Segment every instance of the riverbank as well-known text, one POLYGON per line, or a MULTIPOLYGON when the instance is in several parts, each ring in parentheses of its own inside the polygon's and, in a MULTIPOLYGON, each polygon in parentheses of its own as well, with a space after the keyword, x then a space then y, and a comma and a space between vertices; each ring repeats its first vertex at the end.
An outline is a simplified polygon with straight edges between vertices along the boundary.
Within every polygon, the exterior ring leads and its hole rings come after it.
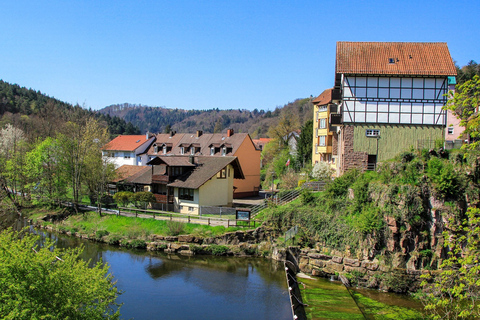
POLYGON ((84 239, 130 248, 145 249, 149 251, 163 251, 167 253, 177 253, 185 255, 205 254, 220 255, 251 256, 269 256, 271 251, 270 233, 261 227, 251 230, 241 230, 237 227, 226 228, 220 225, 216 227, 171 221, 165 221, 110 215, 101 217, 95 212, 86 212, 81 215, 69 215, 61 210, 48 212, 43 211, 27 214, 34 225, 40 228, 84 239))
MULTIPOLYGON (((272 245, 273 236, 271 231, 261 227, 253 230, 227 232, 220 235, 207 237, 198 235, 179 235, 175 236, 152 234, 147 235, 148 240, 138 239, 128 239, 124 238, 114 243, 119 249, 126 248, 140 248, 144 251, 154 255, 163 253, 174 256, 178 254, 184 257, 208 255, 240 256, 244 257, 253 256, 264 256, 277 260, 281 260, 286 249, 272 245)), ((112 243, 113 235, 97 233, 99 231, 106 230, 106 224, 101 224, 101 221, 105 222, 105 217, 97 220, 98 214, 94 213, 84 216, 71 216, 67 219, 51 221, 57 219, 51 216, 45 221, 39 218, 46 216, 45 212, 41 212, 36 219, 36 226, 43 229, 71 236, 94 243, 112 243), (71 219, 88 222, 96 228, 97 232, 77 232, 68 231, 64 222, 71 219)), ((335 308, 336 301, 328 301, 318 296, 319 292, 314 283, 324 281, 317 277, 316 281, 312 280, 305 286, 302 294, 310 306, 309 312, 313 320, 325 308, 335 308), (321 301, 320 305, 316 305, 317 301, 321 301)), ((410 314, 409 308, 405 306, 403 308, 394 310, 384 310, 382 314, 389 317, 393 315, 399 319, 420 319, 417 317, 411 318, 399 316, 403 314, 410 314)), ((365 303, 364 309, 381 308, 381 304, 372 300, 365 303)), ((342 283, 337 282, 337 286, 343 287, 342 283)), ((57 211, 56 217, 62 217, 57 211)), ((140 219, 130 218, 135 221, 140 219)), ((306 283, 302 278, 301 282, 306 283)), ((342 309, 342 313, 346 311, 342 309)))

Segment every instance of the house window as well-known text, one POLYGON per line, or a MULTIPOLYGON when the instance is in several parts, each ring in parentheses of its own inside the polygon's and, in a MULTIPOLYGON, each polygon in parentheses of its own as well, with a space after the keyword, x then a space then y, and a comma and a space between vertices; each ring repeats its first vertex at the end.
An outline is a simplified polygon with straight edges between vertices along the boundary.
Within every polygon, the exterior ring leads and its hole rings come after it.
POLYGON ((167 152, 167 146, 163 146, 163 154, 166 154, 167 152))
POLYGON ((193 207, 188 207, 188 211, 190 212, 194 211, 195 208, 193 207))
POLYGON ((448 129, 448 133, 449 135, 453 135, 454 133, 454 128, 453 127, 449 127, 448 129))
POLYGON ((178 195, 179 199, 184 200, 193 201, 194 199, 194 191, 193 189, 179 188, 178 195))
POLYGON ((217 178, 220 179, 225 179, 226 177, 226 168, 225 168, 221 170, 217 173, 217 178))
POLYGON ((322 135, 324 136, 318 136, 318 145, 321 146, 325 146, 326 144, 326 136, 322 135))
POLYGON ((185 152, 184 147, 180 147, 180 151, 181 155, 184 155, 184 150, 185 152))
POLYGON ((367 129, 366 132, 366 136, 369 137, 376 137, 380 136, 380 130, 376 129, 367 129))
POLYGON ((321 118, 323 119, 319 119, 319 128, 321 129, 325 129, 326 127, 326 118, 321 118))
POLYGON ((154 145, 154 153, 158 153, 158 146, 156 145, 154 145))
POLYGON ((195 148, 193 147, 190 148, 191 155, 194 155, 195 153, 195 148))
POLYGON ((210 150, 210 155, 214 155, 215 153, 215 147, 211 147, 210 150))
POLYGON ((225 147, 223 147, 222 150, 222 156, 225 156, 227 152, 227 148, 225 147))
POLYGON ((126 152, 124 154, 124 159, 130 159, 131 158, 131 154, 126 152))

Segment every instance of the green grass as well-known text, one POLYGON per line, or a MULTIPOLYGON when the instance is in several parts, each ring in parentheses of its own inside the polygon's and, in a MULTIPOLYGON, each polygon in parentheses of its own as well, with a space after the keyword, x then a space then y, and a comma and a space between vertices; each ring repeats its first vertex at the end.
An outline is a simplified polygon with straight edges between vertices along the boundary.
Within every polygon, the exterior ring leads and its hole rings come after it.
MULTIPOLYGON (((92 212, 88 212, 84 214, 73 215, 61 222, 57 223, 57 228, 64 231, 78 232, 84 234, 94 234, 98 231, 107 231, 110 236, 115 235, 132 239, 143 239, 147 240, 150 235, 154 234, 167 236, 168 235, 173 235, 170 222, 166 220, 159 220, 109 215, 101 217, 96 213, 92 212)), ((179 234, 188 234, 206 237, 217 236, 227 232, 231 232, 241 229, 236 227, 226 228, 222 226, 210 226, 188 223, 184 223, 179 234)), ((31 217, 37 217, 40 215, 32 214, 31 217)))

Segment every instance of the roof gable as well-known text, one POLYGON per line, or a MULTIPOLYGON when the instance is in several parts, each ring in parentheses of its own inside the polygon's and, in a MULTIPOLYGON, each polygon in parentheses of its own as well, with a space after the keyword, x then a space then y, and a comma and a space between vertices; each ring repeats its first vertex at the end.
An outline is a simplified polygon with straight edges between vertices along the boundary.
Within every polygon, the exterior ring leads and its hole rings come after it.
POLYGON ((446 43, 434 42, 337 42, 336 63, 336 73, 345 74, 364 74, 387 75, 452 76, 456 75, 456 69, 450 54, 446 43))
POLYGON ((197 166, 191 171, 178 178, 167 186, 192 189, 198 189, 209 180, 213 177, 221 170, 231 163, 234 168, 234 179, 244 179, 244 176, 238 161, 237 157, 227 157, 229 156, 219 157, 200 156, 195 158, 197 166))
POLYGON ((318 105, 325 105, 331 103, 332 99, 332 88, 324 90, 317 98, 315 98, 312 102, 313 104, 318 105))

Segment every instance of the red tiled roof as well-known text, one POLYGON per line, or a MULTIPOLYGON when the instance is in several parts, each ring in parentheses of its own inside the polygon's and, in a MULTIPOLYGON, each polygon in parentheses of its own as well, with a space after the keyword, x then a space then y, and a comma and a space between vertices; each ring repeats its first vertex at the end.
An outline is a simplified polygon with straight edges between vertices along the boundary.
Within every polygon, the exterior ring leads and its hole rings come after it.
POLYGON ((120 135, 111 141, 103 147, 103 150, 128 151, 134 151, 149 140, 146 139, 146 135, 120 135))
POLYGON ((336 73, 346 74, 411 75, 433 75, 452 76, 456 75, 456 69, 453 61, 451 57, 446 43, 436 42, 432 43, 424 42, 337 42, 336 63, 336 73))
POLYGON ((327 89, 322 92, 319 96, 312 101, 313 104, 320 105, 325 105, 331 102, 332 100, 332 90, 334 89, 330 88, 332 89, 327 89))

